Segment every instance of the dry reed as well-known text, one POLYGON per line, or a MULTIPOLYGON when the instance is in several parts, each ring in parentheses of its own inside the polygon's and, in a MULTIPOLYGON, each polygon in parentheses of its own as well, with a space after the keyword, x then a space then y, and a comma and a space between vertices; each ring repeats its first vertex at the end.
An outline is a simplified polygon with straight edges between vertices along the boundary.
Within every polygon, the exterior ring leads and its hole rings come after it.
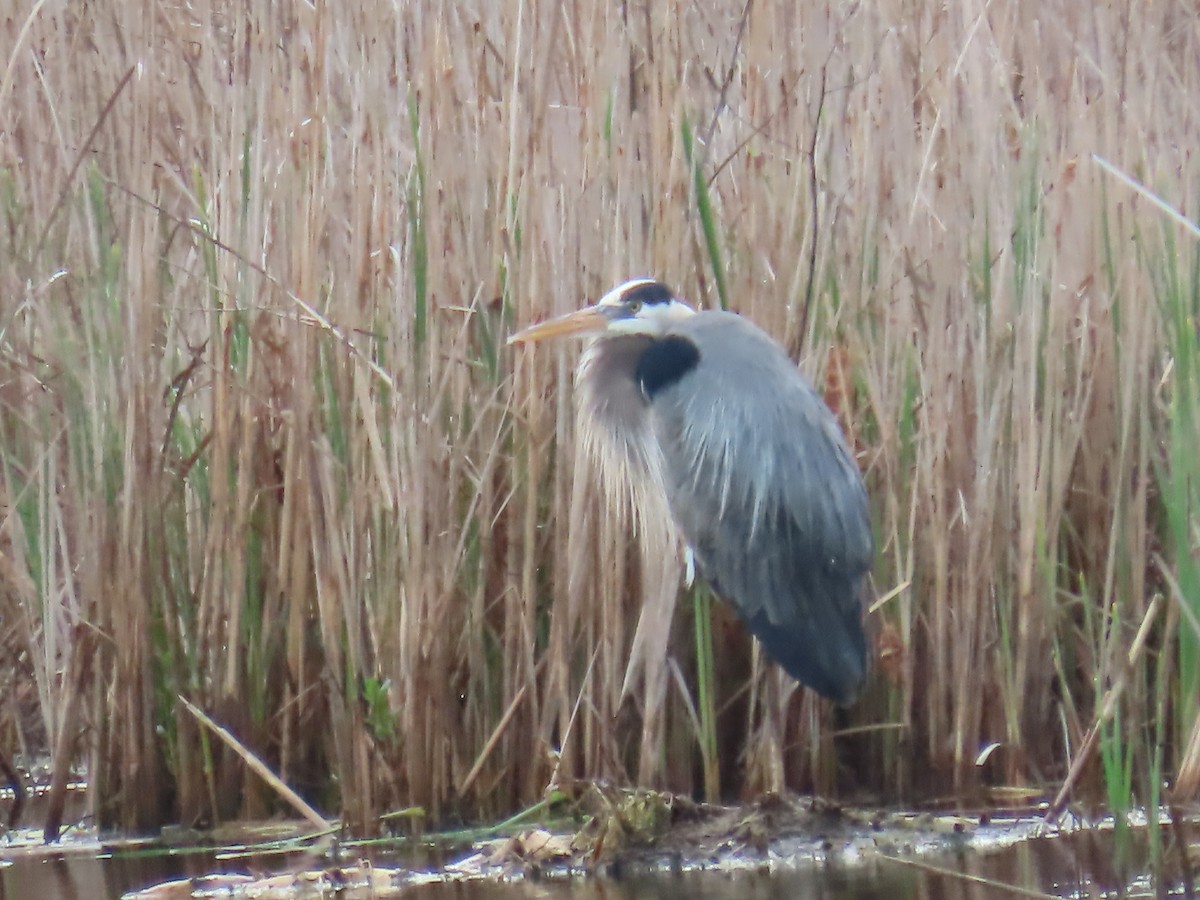
POLYGON ((1186 327, 1198 293, 1196 240, 1092 160, 1096 153, 1194 220, 1200 31, 1187 3, 845 3, 559 4, 532 2, 75 4, 48 0, 0 24, 0 608, 7 693, 3 733, 23 749, 87 767, 100 820, 130 828, 264 813, 271 798, 232 753, 211 742, 176 698, 194 701, 309 799, 367 831, 386 810, 420 805, 433 818, 492 816, 540 798, 551 780, 616 778, 696 791, 701 783, 685 612, 662 656, 675 667, 622 702, 621 690, 644 589, 637 547, 575 457, 570 350, 517 356, 502 347, 513 326, 573 307, 626 277, 651 272, 699 303, 715 303, 719 275, 735 308, 780 336, 828 391, 856 445, 872 493, 879 549, 874 586, 893 595, 871 616, 881 659, 867 698, 844 714, 778 684, 724 618, 716 622, 723 789, 798 788, 896 798, 1042 795, 1066 774, 1155 594, 1175 603, 1119 697, 1132 759, 1174 771, 1197 716, 1196 580, 1170 593, 1151 561, 1160 552, 1173 572, 1195 541, 1186 464, 1196 436, 1186 327), (689 121, 720 255, 707 245, 682 138, 689 121))

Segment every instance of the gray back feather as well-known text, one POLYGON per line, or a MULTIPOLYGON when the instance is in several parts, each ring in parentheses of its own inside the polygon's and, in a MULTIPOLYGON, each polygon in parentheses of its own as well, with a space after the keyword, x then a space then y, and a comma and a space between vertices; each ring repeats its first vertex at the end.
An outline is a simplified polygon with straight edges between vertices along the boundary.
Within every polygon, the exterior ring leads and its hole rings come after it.
POLYGON ((698 345, 700 365, 654 397, 651 420, 660 454, 661 478, 675 524, 694 551, 699 569, 719 593, 734 605, 777 662, 798 679, 839 702, 851 699, 866 673, 866 650, 862 624, 862 586, 873 552, 868 503, 861 476, 835 419, 817 392, 767 334, 738 315, 702 311, 671 330, 698 345))

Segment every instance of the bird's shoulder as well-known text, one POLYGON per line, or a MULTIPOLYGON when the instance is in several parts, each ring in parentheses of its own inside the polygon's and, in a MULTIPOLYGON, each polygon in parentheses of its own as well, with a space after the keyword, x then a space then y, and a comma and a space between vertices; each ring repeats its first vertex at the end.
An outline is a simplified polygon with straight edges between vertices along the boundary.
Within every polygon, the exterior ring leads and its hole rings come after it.
POLYGON ((752 321, 736 313, 716 310, 705 310, 680 321, 670 333, 693 342, 702 355, 708 352, 719 352, 723 358, 734 358, 757 369, 764 367, 786 369, 794 372, 794 365, 776 340, 752 321))
POLYGON ((681 322, 666 338, 688 340, 696 349, 696 358, 680 381, 678 390, 665 396, 663 401, 685 404, 688 421, 706 423, 712 428, 729 428, 740 423, 753 430, 737 433, 759 442, 774 439, 790 445, 797 430, 815 427, 822 431, 837 427, 818 392, 773 337, 748 319, 727 311, 702 311, 681 322))

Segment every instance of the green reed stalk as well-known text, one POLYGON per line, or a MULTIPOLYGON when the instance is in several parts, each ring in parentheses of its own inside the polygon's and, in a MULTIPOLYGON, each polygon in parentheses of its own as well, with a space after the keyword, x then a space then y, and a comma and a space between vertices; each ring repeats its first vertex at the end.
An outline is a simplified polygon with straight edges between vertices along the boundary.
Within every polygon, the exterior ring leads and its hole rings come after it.
POLYGON ((700 722, 700 733, 698 737, 704 775, 704 787, 706 800, 717 803, 720 799, 719 761, 717 752, 715 667, 712 630, 712 594, 706 586, 697 585, 692 588, 694 618, 697 676, 698 714, 700 722))

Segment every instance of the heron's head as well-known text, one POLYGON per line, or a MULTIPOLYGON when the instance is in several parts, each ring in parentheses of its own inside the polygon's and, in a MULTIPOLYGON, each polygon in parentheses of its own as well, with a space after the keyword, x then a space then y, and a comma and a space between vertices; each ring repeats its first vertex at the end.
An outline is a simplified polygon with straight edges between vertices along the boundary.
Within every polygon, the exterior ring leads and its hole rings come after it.
POLYGON ((694 309, 676 297, 668 287, 651 279, 634 279, 613 288, 594 305, 529 327, 511 336, 508 343, 534 342, 553 337, 621 335, 639 334, 653 337, 665 334, 673 324, 695 313, 694 309))

